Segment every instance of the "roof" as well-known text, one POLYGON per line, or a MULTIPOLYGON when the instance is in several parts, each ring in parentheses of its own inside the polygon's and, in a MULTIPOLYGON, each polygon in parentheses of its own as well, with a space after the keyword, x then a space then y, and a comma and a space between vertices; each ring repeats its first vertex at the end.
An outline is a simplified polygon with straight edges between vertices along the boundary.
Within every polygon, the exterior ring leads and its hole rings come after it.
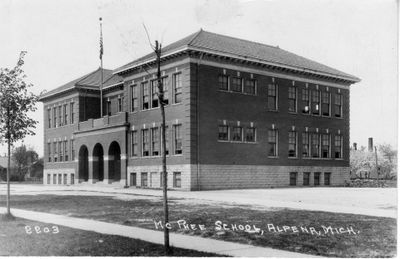
MULTIPOLYGON (((314 61, 295 54, 277 47, 223 35, 201 30, 162 48, 163 56, 165 56, 185 50, 194 50, 249 60, 257 62, 266 63, 282 67, 335 77, 342 78, 354 82, 358 82, 361 80, 354 76, 314 61)), ((149 62, 155 59, 155 53, 153 52, 129 63, 114 70, 114 74, 120 73, 140 65, 142 63, 149 62)))
MULTIPOLYGON (((42 100, 63 92, 68 91, 73 89, 86 88, 90 88, 94 90, 99 90, 101 82, 101 68, 100 68, 87 74, 83 76, 69 82, 50 91, 43 94, 39 99, 42 100)), ((111 70, 107 69, 103 69, 103 87, 107 86, 107 82, 113 82, 114 84, 117 82, 122 82, 122 78, 118 75, 113 75, 111 70)))

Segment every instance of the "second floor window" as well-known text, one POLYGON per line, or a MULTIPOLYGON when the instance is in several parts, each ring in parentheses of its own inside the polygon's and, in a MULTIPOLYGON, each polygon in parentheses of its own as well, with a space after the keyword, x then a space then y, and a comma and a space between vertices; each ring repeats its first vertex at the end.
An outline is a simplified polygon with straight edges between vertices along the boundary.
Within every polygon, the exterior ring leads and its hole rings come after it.
POLYGON ((182 102, 182 78, 180 73, 178 74, 174 74, 173 77, 174 96, 174 103, 178 103, 182 102))
POLYGON ((256 132, 255 128, 251 127, 247 127, 245 133, 245 141, 248 142, 255 142, 256 140, 256 132))
POLYGON ((242 141, 242 127, 237 126, 233 126, 235 127, 232 127, 231 140, 234 141, 242 141))
POLYGON ((268 131, 268 156, 271 157, 277 157, 277 149, 278 137, 278 133, 276 129, 271 129, 269 130, 268 131))
POLYGON ((48 162, 51 162, 52 158, 51 157, 51 143, 47 143, 47 148, 48 158, 48 162))
POLYGON ((341 135, 335 135, 334 144, 334 152, 335 158, 339 159, 343 158, 342 149, 342 145, 343 139, 341 135))
POLYGON ((70 103, 70 123, 73 124, 74 124, 74 103, 70 103))
POLYGON ((67 125, 68 123, 68 117, 67 108, 67 104, 64 104, 63 106, 64 120, 64 125, 67 125))
POLYGON ((312 114, 317 115, 321 114, 320 113, 320 94, 319 90, 313 90, 312 93, 312 114))
POLYGON ((228 141, 229 138, 228 133, 228 129, 229 129, 227 125, 222 125, 218 126, 218 140, 227 141, 228 141))
POLYGON ((143 129, 142 132, 142 155, 144 156, 148 156, 150 155, 150 151, 149 142, 150 142, 149 137, 149 130, 147 129, 143 129))
POLYGON ((75 159, 75 151, 74 144, 74 140, 72 140, 70 141, 71 147, 71 161, 74 161, 75 159))
POLYGON ((168 126, 165 126, 165 137, 166 147, 165 152, 167 156, 169 153, 169 133, 168 126))
POLYGON ((302 113, 305 114, 309 114, 310 112, 310 102, 309 93, 308 89, 302 89, 301 99, 302 107, 302 113))
POLYGON ((296 87, 292 86, 288 88, 288 99, 289 111, 292 112, 297 112, 297 101, 296 97, 297 97, 296 91, 296 87))
POLYGON ((180 124, 178 125, 174 125, 174 140, 175 154, 182 154, 182 125, 180 124))
POLYGON ((334 102, 334 116, 337 117, 342 117, 342 113, 343 99, 341 94, 335 94, 334 97, 335 95, 334 102))
POLYGON ((57 126, 57 110, 55 106, 53 109, 53 127, 56 128, 57 126))
POLYGON ((302 156, 305 157, 310 157, 310 146, 309 133, 307 132, 303 132, 302 135, 302 156))
POLYGON ((48 128, 51 128, 51 109, 49 109, 47 110, 48 124, 48 128))
POLYGON ((122 112, 123 100, 121 96, 118 96, 118 112, 122 112))
POLYGON ((68 141, 66 139, 64 142, 64 151, 65 161, 69 161, 68 145, 68 141))
POLYGON ((60 162, 64 161, 63 160, 63 153, 62 142, 60 142, 62 141, 58 142, 59 159, 60 162))
POLYGON ((137 131, 133 131, 131 134, 132 144, 132 156, 138 156, 138 142, 137 131))
POLYGON ((131 112, 133 112, 137 111, 139 106, 138 99, 138 89, 137 85, 132 85, 131 88, 131 112))
POLYGON ((256 80, 252 79, 246 79, 245 82, 244 89, 244 93, 254 95, 256 94, 256 80))
POLYGON ((297 133, 294 131, 289 131, 288 134, 288 157, 297 157, 297 133))
POLYGON ((53 142, 53 146, 54 158, 54 162, 57 162, 58 158, 57 143, 58 142, 53 142))
POLYGON ((268 97, 267 102, 269 111, 270 110, 276 110, 278 109, 277 104, 277 85, 275 84, 269 84, 268 87, 268 97))
POLYGON ((322 134, 322 144, 321 148, 322 152, 322 158, 329 158, 330 156, 330 138, 329 134, 322 134))
POLYGON ((237 77, 233 77, 232 80, 231 91, 236 92, 242 92, 242 78, 237 77))
POLYGON ((153 80, 152 82, 151 80, 151 107, 154 108, 158 107, 159 106, 158 93, 158 82, 157 80, 153 80))
POLYGON ((168 105, 169 103, 169 90, 168 79, 167 77, 163 77, 162 79, 162 83, 164 95, 164 105, 168 105))
POLYGON ((311 153, 312 157, 316 158, 320 157, 320 145, 319 134, 317 133, 312 133, 311 138, 312 145, 311 146, 311 153))
POLYGON ((142 88, 143 97, 142 104, 142 109, 145 110, 150 108, 149 104, 150 100, 149 99, 149 91, 148 82, 145 82, 141 84, 142 88))
POLYGON ((159 128, 153 128, 151 129, 152 145, 152 154, 153 156, 157 156, 160 155, 160 147, 159 128))
POLYGON ((219 90, 223 90, 228 91, 229 89, 229 80, 228 76, 224 75, 220 75, 218 78, 218 80, 219 90))
POLYGON ((59 126, 62 126, 63 125, 62 114, 62 106, 60 106, 58 107, 58 111, 59 119, 58 120, 59 126))
POLYGON ((328 92, 322 92, 322 115, 325 116, 330 116, 330 93, 328 92))

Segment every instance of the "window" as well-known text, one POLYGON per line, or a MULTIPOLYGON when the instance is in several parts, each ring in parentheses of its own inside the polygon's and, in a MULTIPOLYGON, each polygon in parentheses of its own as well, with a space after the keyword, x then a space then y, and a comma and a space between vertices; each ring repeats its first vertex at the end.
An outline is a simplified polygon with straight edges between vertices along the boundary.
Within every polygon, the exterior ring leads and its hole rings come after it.
POLYGON ((303 175, 303 185, 305 186, 309 186, 310 184, 310 172, 304 172, 303 175))
POLYGON ((242 92, 242 78, 237 77, 233 77, 232 80, 231 90, 234 92, 242 92))
POLYGON ((342 117, 342 113, 343 99, 341 94, 335 94, 334 97, 334 116, 337 117, 342 117))
POLYGON ((316 90, 312 90, 312 114, 315 115, 319 115, 320 113, 320 91, 316 90))
POLYGON ((297 157, 297 133, 294 131, 289 131, 288 134, 288 157, 297 157))
POLYGON ((138 89, 137 85, 131 85, 131 112, 134 112, 138 110, 138 105, 139 107, 138 100, 138 89))
POLYGON ((181 173, 179 172, 174 172, 173 177, 173 187, 177 188, 181 188, 181 173))
POLYGON ((53 109, 53 127, 56 128, 57 126, 57 110, 55 106, 53 109))
POLYGON ((290 172, 290 186, 296 186, 297 184, 297 172, 290 172))
POLYGON ((335 135, 334 142, 334 150, 335 158, 340 158, 338 159, 342 158, 342 147, 343 137, 339 135, 335 135))
POLYGON ((256 94, 256 80, 252 79, 246 79, 245 82, 244 89, 244 93, 254 95, 256 94))
POLYGON ((165 133, 166 147, 165 152, 167 156, 169 153, 169 135, 168 126, 165 126, 165 133))
POLYGON ((64 125, 67 125, 68 123, 68 117, 67 108, 67 104, 64 104, 63 106, 64 120, 64 125))
POLYGON ((178 124, 180 125, 174 125, 174 140, 175 154, 182 154, 182 137, 181 133, 182 125, 178 124))
POLYGON ((70 103, 70 123, 73 124, 74 124, 74 103, 70 103))
POLYGON ((309 114, 310 112, 310 102, 309 93, 308 89, 302 89, 302 113, 305 114, 309 114))
POLYGON ((159 128, 152 128, 151 130, 152 148, 152 154, 153 156, 157 156, 160 155, 160 147, 159 128))
POLYGON ((322 152, 322 158, 329 158, 330 156, 330 135, 328 134, 322 134, 322 148, 321 146, 322 152))
POLYGON ((268 87, 268 100, 267 98, 268 105, 268 109, 271 110, 277 110, 277 85, 273 84, 269 84, 268 87))
POLYGON ((131 131, 132 147, 132 156, 138 156, 138 144, 137 131, 133 131, 132 133, 131 131))
POLYGON ((51 128, 51 111, 50 107, 47 111, 48 123, 48 128, 51 128))
POLYGON ((245 131, 245 141, 248 142, 255 142, 256 140, 256 133, 255 128, 251 127, 247 127, 245 131))
POLYGON ((330 93, 326 92, 322 92, 322 115, 325 116, 330 116, 330 93))
POLYGON ((242 141, 242 127, 237 126, 233 126, 235 127, 232 127, 232 131, 231 138, 232 141, 242 141))
POLYGON ((47 148, 48 158, 48 162, 51 162, 52 158, 51 160, 51 143, 47 143, 47 148))
POLYGON ((63 125, 62 114, 62 106, 59 106, 58 109, 59 121, 58 119, 59 126, 62 126, 63 125))
POLYGON ((302 156, 305 157, 310 157, 310 146, 309 133, 307 132, 303 132, 302 135, 302 156))
POLYGON ((142 88, 143 97, 142 104, 142 109, 144 110, 149 109, 149 89, 148 82, 144 82, 141 84, 142 88))
POLYGON ((59 161, 62 162, 63 160, 63 153, 64 149, 62 147, 63 142, 59 141, 58 143, 59 157, 59 161))
POLYGON ((57 184, 57 174, 53 174, 53 184, 57 184))
POLYGON ((63 184, 65 184, 66 186, 67 182, 67 174, 64 174, 63 177, 63 184))
POLYGON ((311 142, 312 140, 311 151, 311 155, 316 158, 320 157, 320 151, 319 134, 317 133, 312 133, 312 137, 311 142))
POLYGON ((226 125, 221 125, 219 126, 218 127, 218 140, 227 141, 228 141, 229 137, 228 132, 229 127, 226 125))
POLYGON ((62 174, 58 174, 58 184, 62 184, 62 174))
POLYGON ((150 155, 149 144, 149 130, 147 129, 143 129, 142 132, 142 155, 144 156, 148 156, 150 155))
POLYGON ((148 185, 148 176, 147 172, 142 172, 141 175, 141 186, 143 187, 147 187, 148 185))
POLYGON ((47 184, 50 184, 51 182, 51 174, 47 174, 47 184))
POLYGON ((53 142, 53 146, 54 156, 54 162, 57 162, 58 157, 56 156, 58 156, 57 153, 58 155, 57 146, 57 142, 53 142))
POLYGON ((163 175, 164 175, 163 172, 160 172, 160 187, 163 187, 164 180, 163 175))
POLYGON ((322 173, 318 172, 315 172, 314 175, 314 185, 316 186, 320 185, 320 174, 322 173))
POLYGON ((70 140, 71 150, 71 161, 74 161, 75 159, 75 153, 74 144, 74 140, 72 140, 74 139, 70 140))
POLYGON ((122 106, 123 100, 120 95, 119 97, 118 95, 118 112, 122 112, 122 106))
POLYGON ((329 172, 325 172, 324 175, 324 185, 330 185, 331 183, 331 173, 329 172))
POLYGON ((66 139, 64 142, 64 153, 65 161, 69 161, 68 148, 68 142, 66 139))
POLYGON ((74 183, 74 178, 75 180, 74 174, 71 174, 71 185, 75 184, 74 183))
POLYGON ((296 87, 292 86, 288 88, 288 97, 289 111, 292 112, 297 112, 297 98, 296 87))
POLYGON ((229 88, 229 80, 228 76, 224 75, 220 75, 218 78, 219 91, 220 90, 224 90, 228 91, 229 90, 228 86, 229 88))
POLYGON ((173 77, 174 96, 174 103, 181 103, 182 101, 182 78, 180 73, 178 74, 174 74, 173 77))
POLYGON ((277 155, 277 147, 278 133, 276 129, 270 129, 272 130, 268 130, 268 156, 272 157, 276 157, 277 155))
POLYGON ((158 82, 157 80, 153 80, 152 82, 151 80, 151 107, 154 108, 155 108, 159 106, 158 93, 158 82))
POLYGON ((160 80, 162 80, 162 84, 164 95, 164 105, 168 105, 169 103, 169 89, 167 77, 164 77, 160 80))

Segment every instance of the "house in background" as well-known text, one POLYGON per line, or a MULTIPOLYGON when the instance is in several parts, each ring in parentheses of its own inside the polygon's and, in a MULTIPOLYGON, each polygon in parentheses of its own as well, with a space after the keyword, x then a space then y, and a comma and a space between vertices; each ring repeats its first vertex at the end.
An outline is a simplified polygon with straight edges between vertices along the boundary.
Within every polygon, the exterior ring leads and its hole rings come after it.
MULTIPOLYGON (((162 80, 167 101, 166 112, 166 125, 168 188, 194 190, 299 186, 342 185, 349 177, 349 93, 351 84, 358 82, 358 78, 276 47, 221 35, 201 30, 163 48, 161 59, 162 80)), ((157 94, 156 67, 155 54, 152 53, 114 70, 97 70, 47 93, 41 97, 44 107, 45 129, 45 155, 44 184, 112 184, 150 188, 159 188, 163 185, 161 170, 161 118, 157 94), (101 74, 104 82, 100 92, 101 74)))
MULTIPOLYGON (((0 154, 0 182, 2 181, 6 181, 7 179, 7 173, 8 161, 8 157, 6 155, 2 156, 0 154)), ((11 170, 11 174, 15 171, 15 164, 13 160, 11 158, 10 164, 11 170)), ((11 175, 9 176, 11 177, 11 175)))

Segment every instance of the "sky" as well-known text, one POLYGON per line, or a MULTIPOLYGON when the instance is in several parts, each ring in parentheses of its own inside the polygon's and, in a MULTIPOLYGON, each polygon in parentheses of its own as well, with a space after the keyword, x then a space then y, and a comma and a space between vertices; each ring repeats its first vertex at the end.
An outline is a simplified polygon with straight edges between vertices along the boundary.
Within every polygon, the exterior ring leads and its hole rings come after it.
MULTIPOLYGON (((34 85, 33 92, 37 94, 44 90, 50 90, 99 68, 99 17, 103 17, 104 68, 114 69, 152 51, 143 24, 148 29, 150 41, 159 40, 164 46, 197 31, 201 28, 208 31, 276 46, 361 78, 362 82, 350 86, 350 143, 356 142, 360 146, 367 146, 368 137, 374 137, 374 144, 387 143, 397 147, 398 116, 398 9, 396 0, 195 0, 110 0, 106 1, 48 0, 1 0, 0 5, 0 67, 12 67, 16 64, 20 51, 27 51, 24 68, 28 81, 34 85)), ((25 138, 24 143, 43 155, 43 105, 39 103, 35 112, 30 115, 39 122, 35 131, 37 135, 25 138)), ((0 145, 0 154, 4 155, 6 147, 0 145)))

